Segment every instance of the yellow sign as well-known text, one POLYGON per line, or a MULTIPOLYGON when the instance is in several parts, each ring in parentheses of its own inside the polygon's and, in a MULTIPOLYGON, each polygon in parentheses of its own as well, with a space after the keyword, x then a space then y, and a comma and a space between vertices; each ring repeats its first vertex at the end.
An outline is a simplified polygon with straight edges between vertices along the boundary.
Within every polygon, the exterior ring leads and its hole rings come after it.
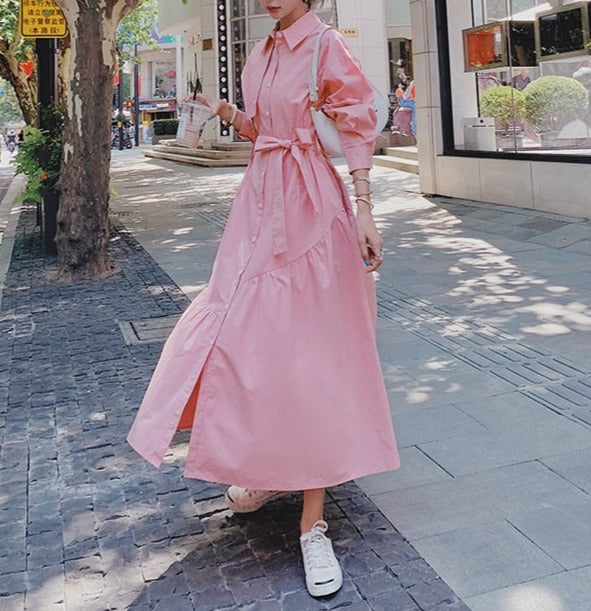
POLYGON ((20 28, 22 36, 28 38, 63 38, 67 36, 67 27, 66 20, 62 12, 53 0, 20 0, 20 28))
POLYGON ((358 30, 355 28, 344 28, 340 30, 342 35, 345 37, 357 38, 359 34, 358 30))

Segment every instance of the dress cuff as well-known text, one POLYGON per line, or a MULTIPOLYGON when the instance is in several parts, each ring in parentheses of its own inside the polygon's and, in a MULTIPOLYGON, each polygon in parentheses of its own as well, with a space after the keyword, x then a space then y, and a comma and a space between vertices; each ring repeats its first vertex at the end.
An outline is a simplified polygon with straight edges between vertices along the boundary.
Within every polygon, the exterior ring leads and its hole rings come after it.
POLYGON ((349 172, 352 172, 359 169, 372 169, 372 158, 374 150, 374 142, 361 144, 350 147, 344 148, 344 154, 348 166, 349 172))
POLYGON ((256 133, 253 126, 252 119, 246 117, 246 114, 243 114, 241 126, 238 132, 239 136, 244 139, 250 140, 254 142, 256 138, 256 133))

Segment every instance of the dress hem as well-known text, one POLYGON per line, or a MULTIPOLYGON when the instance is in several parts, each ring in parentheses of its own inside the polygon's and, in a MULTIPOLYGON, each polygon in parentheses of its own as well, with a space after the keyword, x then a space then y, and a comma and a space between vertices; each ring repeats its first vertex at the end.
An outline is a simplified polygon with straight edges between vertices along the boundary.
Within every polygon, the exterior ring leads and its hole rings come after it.
POLYGON ((259 481, 253 481, 246 478, 245 479, 226 477, 217 477, 212 473, 202 469, 185 469, 183 476, 189 479, 196 479, 216 484, 229 485, 234 485, 246 488, 262 490, 269 490, 287 492, 296 492, 304 490, 322 488, 332 488, 357 479, 371 475, 397 470, 400 466, 400 460, 397 455, 390 464, 363 468, 358 470, 352 470, 347 473, 337 477, 329 479, 307 480, 303 482, 280 483, 276 481, 266 481, 264 484, 259 481))

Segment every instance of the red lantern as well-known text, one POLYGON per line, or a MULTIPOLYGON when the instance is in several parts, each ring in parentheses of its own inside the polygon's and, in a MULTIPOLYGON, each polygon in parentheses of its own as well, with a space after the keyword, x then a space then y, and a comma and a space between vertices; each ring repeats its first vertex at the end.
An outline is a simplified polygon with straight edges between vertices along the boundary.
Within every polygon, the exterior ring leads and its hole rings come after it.
POLYGON ((168 72, 168 77, 171 78, 175 78, 176 76, 176 70, 173 69, 168 72))

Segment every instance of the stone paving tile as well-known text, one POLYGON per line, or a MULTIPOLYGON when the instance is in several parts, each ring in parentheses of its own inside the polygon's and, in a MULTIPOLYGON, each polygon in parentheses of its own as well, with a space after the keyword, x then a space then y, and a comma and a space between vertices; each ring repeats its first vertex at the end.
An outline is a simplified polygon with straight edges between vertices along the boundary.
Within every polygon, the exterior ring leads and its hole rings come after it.
POLYGON ((42 257, 32 209, 23 210, 0 312, 0 541, 0 608, 10 610, 49 610, 160 609, 164 611, 235 609, 253 610, 384 609, 402 611, 468 609, 354 483, 332 489, 326 511, 337 552, 346 574, 342 590, 332 597, 315 601, 305 591, 297 534, 299 495, 280 500, 250 517, 232 515, 222 504, 223 486, 182 478, 182 460, 188 438, 181 434, 159 471, 142 461, 125 443, 125 436, 145 390, 162 345, 155 343, 126 345, 118 323, 179 314, 188 304, 187 298, 120 225, 112 228, 111 253, 121 272, 106 280, 66 286, 51 283, 54 260, 42 257))
MULTIPOLYGON (((591 369, 545 348, 531 345, 504 331, 488 324, 480 324, 461 318, 426 299, 413 297, 381 281, 378 287, 379 302, 378 317, 393 322, 415 336, 432 344, 450 356, 454 363, 459 360, 478 371, 488 374, 487 378, 478 377, 480 388, 492 378, 507 384, 507 391, 515 389, 546 407, 580 424, 591 427, 591 369)), ((458 375, 454 372, 453 379, 458 381, 458 375)))

